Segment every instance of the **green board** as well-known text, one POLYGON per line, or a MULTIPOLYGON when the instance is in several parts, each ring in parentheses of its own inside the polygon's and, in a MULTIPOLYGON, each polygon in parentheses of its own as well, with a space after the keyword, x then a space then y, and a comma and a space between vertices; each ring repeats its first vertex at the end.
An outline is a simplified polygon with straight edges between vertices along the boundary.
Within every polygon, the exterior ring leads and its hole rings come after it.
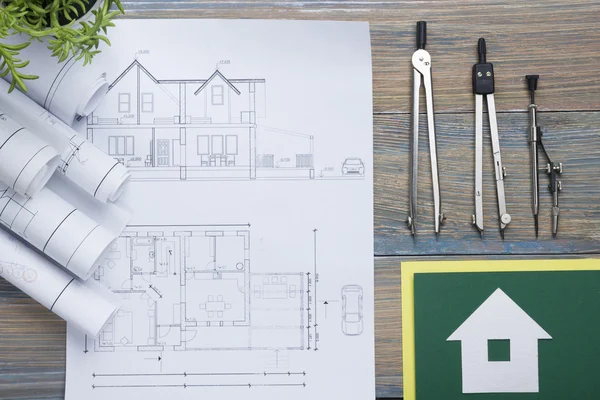
MULTIPOLYGON (((543 271, 537 272, 421 273, 414 273, 414 299, 416 398, 420 400, 451 400, 455 399, 484 400, 492 399, 595 400, 600 399, 600 271, 543 271), (539 359, 539 391, 535 393, 473 393, 463 394, 461 362, 461 342, 447 339, 499 288, 550 336, 551 340, 537 340, 539 359)), ((488 361, 511 361, 508 340, 493 340, 488 343, 488 361)))

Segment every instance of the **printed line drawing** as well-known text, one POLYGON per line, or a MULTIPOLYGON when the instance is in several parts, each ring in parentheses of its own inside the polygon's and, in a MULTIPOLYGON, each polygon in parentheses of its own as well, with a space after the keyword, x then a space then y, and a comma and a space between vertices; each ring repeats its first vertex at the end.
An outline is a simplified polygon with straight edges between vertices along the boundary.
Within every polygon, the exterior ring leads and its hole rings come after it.
MULTIPOLYGON (((116 200, 122 192, 129 176, 126 168, 88 141, 71 127, 43 108, 20 91, 16 91, 8 95, 8 83, 0 79, 0 102, 2 106, 2 111, 11 116, 15 122, 11 124, 6 120, 5 115, 0 122, 0 130, 10 129, 10 125, 20 125, 26 129, 21 130, 17 136, 24 139, 24 134, 28 131, 37 136, 39 140, 49 145, 44 151, 54 150, 60 157, 59 161, 50 165, 48 176, 52 175, 52 169, 55 169, 95 198, 104 203, 116 200)), ((32 140, 21 140, 22 148, 15 152, 22 161, 35 144, 32 140)), ((10 141, 9 145, 14 148, 19 142, 10 141)), ((11 162, 7 157, 3 157, 5 162, 11 162)))
POLYGON ((38 193, 50 178, 60 161, 60 157, 56 150, 45 141, 5 114, 0 111, 0 181, 9 183, 14 190, 20 194, 31 197, 38 193))
POLYGON ((347 285, 342 288, 342 330, 345 335, 350 336, 357 336, 362 334, 364 325, 363 318, 363 288, 359 285, 347 285))
POLYGON ((304 371, 300 372, 294 372, 290 371, 286 372, 273 372, 262 371, 258 372, 206 372, 202 373, 196 372, 170 373, 136 373, 114 374, 107 374, 93 373, 92 378, 113 377, 136 377, 149 376, 153 377, 168 376, 177 376, 181 377, 196 376, 301 376, 305 376, 308 374, 304 371))
MULTIPOLYGON (((0 260, 0 276, 4 277, 7 276, 13 276, 18 279, 22 279, 24 282, 29 283, 34 282, 37 278, 37 274, 36 270, 27 266, 11 262, 0 260)), ((54 299, 51 304, 55 304, 58 299, 64 290, 64 287, 60 292, 54 299)), ((70 284, 70 280, 65 286, 65 288, 70 284)), ((52 308, 50 306, 50 311, 52 308)))
POLYGON ((185 389, 189 388, 226 387, 250 388, 257 387, 306 387, 305 378, 307 374, 306 371, 269 372, 265 371, 249 372, 192 372, 170 373, 93 373, 92 378, 92 389, 138 388, 164 388, 164 387, 185 389), (169 378, 169 383, 160 382, 165 378, 169 378), (152 381, 147 380, 152 377, 152 381))
POLYGON ((122 200, 135 211, 131 221, 102 259, 93 280, 114 295, 122 307, 95 337, 69 327, 65 398, 90 400, 175 397, 233 398, 242 395, 250 399, 283 398, 298 400, 332 390, 342 399, 374 398, 374 376, 373 353, 373 329, 367 329, 373 313, 372 223, 373 115, 371 55, 368 24, 189 20, 161 21, 160 28, 146 20, 129 20, 113 28, 124 40, 104 50, 96 64, 106 72, 107 92, 98 107, 75 125, 77 132, 94 145, 114 163, 131 171, 130 185, 122 200), (364 300, 364 330, 360 336, 346 336, 341 329, 341 288, 347 284, 362 284, 364 300), (194 46, 165 37, 164 30, 197 39, 194 46), (350 167, 352 158, 360 159, 364 169, 350 167), (305 375, 286 375, 306 371, 305 375))
MULTIPOLYGON (((318 250, 318 229, 313 229, 313 255, 314 277, 313 275, 314 283, 312 286, 313 293, 310 297, 310 304, 314 304, 314 350, 316 351, 319 349, 318 344, 320 339, 320 335, 318 331, 318 289, 319 276, 318 269, 317 248, 318 250)), ((309 313, 309 322, 312 316, 309 313)), ((309 275, 309 283, 310 281, 310 273, 309 275)))
POLYGON ((63 269, 58 267, 40 253, 16 238, 4 229, 0 229, 0 276, 37 301, 43 306, 76 327, 81 331, 94 335, 98 334, 104 324, 116 310, 117 306, 95 282, 84 282, 77 279, 63 269))
POLYGON ((87 279, 94 272, 96 262, 115 237, 95 221, 46 187, 41 190, 35 198, 31 198, 20 195, 0 181, 0 223, 70 271, 83 279, 87 279))
POLYGON ((128 227, 113 245, 94 275, 95 279, 103 283, 122 300, 122 308, 106 326, 94 343, 94 352, 110 352, 126 350, 147 351, 235 350, 303 350, 305 346, 304 322, 305 282, 304 273, 251 273, 250 244, 250 225, 172 226, 138 226, 128 227))
POLYGON ((359 175, 361 176, 365 174, 365 167, 363 162, 360 158, 356 157, 352 157, 345 159, 342 165, 342 173, 344 176, 359 175))
POLYGON ((314 179, 314 136, 306 134, 260 125, 258 119, 265 116, 266 80, 261 78, 229 79, 217 69, 207 79, 157 79, 136 59, 110 84, 105 100, 87 119, 87 138, 105 152, 130 168, 133 180, 218 180, 241 179, 314 179))
POLYGON ((57 168, 58 172, 70 179, 85 191, 102 202, 116 201, 124 191, 124 187, 130 176, 127 170, 114 158, 109 157, 103 152, 71 128, 50 114, 44 112, 38 116, 36 122, 38 126, 49 134, 59 136, 64 143, 60 164, 57 168))

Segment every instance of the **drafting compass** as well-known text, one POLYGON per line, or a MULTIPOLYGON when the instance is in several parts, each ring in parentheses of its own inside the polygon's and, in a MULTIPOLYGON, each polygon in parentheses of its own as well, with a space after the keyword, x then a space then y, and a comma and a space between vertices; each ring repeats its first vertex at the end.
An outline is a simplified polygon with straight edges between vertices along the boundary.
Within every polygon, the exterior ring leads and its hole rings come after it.
POLYGON ((440 226, 444 219, 441 209, 440 188, 437 155, 433 101, 431 67, 431 55, 425 50, 426 40, 426 22, 420 20, 417 24, 417 49, 412 55, 413 75, 413 98, 412 121, 411 158, 410 203, 409 215, 407 222, 413 235, 416 235, 417 215, 418 158, 419 120, 419 111, 420 89, 422 82, 425 89, 427 119, 432 177, 434 208, 434 223, 436 236, 440 231, 440 226))
POLYGON ((473 66, 473 91, 475 95, 476 128, 475 133, 476 138, 475 151, 476 168, 475 177, 475 215, 473 215, 473 223, 483 236, 483 177, 482 173, 483 145, 483 98, 486 97, 488 111, 494 164, 501 235, 504 239, 504 230, 511 221, 511 216, 506 211, 504 180, 506 172, 502 164, 494 97, 494 78, 493 65, 486 62, 486 44, 485 39, 479 38, 478 45, 479 62, 473 66))
POLYGON ((545 156, 548 161, 546 168, 546 172, 550 177, 550 181, 549 188, 553 198, 552 217, 552 228, 553 236, 556 237, 558 228, 559 209, 558 194, 562 189, 561 181, 557 178, 562 174, 563 168, 562 163, 558 163, 552 162, 546 150, 542 141, 542 131, 537 122, 537 106, 535 103, 535 90, 537 90, 537 83, 540 75, 527 75, 526 77, 531 97, 531 103, 529 106, 529 128, 530 134, 529 136, 530 146, 532 181, 532 208, 534 217, 536 237, 538 237, 539 225, 538 221, 539 209, 539 177, 538 173, 539 169, 538 158, 538 146, 540 147, 545 156))

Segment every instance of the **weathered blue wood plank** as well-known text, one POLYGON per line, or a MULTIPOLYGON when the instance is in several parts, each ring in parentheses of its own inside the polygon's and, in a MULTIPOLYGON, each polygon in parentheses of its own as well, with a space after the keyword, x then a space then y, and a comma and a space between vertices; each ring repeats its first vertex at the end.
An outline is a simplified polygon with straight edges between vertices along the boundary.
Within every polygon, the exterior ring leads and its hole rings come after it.
MULTIPOLYGON (((376 117, 375 157, 376 161, 375 181, 375 219, 376 227, 375 250, 377 255, 465 255, 486 254, 490 255, 600 253, 600 149, 600 112, 574 113, 539 113, 540 124, 545 128, 544 141, 553 159, 564 163, 563 190, 560 194, 561 211, 558 237, 553 239, 551 233, 551 197, 545 186, 548 182, 546 174, 540 175, 540 237, 536 240, 531 206, 529 158, 527 137, 528 115, 524 113, 505 113, 498 115, 502 156, 507 172, 505 183, 507 208, 513 219, 506 231, 506 239, 502 240, 499 233, 496 193, 489 133, 484 130, 484 214, 486 230, 483 239, 471 224, 471 216, 474 212, 474 114, 445 114, 437 116, 438 151, 442 197, 442 209, 448 218, 440 236, 436 238, 433 232, 433 212, 428 145, 425 132, 420 143, 420 175, 423 179, 419 187, 419 234, 413 239, 405 223, 408 213, 409 129, 410 115, 380 115, 376 117)), ((496 102, 503 102, 503 96, 499 93, 496 102)))

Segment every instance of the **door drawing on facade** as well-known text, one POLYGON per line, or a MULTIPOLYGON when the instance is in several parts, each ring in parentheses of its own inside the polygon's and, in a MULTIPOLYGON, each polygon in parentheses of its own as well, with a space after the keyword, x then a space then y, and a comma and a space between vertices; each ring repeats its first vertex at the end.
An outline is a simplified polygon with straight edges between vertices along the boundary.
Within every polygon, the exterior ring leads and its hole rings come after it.
POLYGON ((314 179, 314 139, 311 135, 263 125, 257 121, 265 117, 266 83, 264 79, 228 79, 217 69, 208 79, 158 80, 136 59, 113 81, 103 102, 87 119, 87 137, 98 147, 129 167, 134 180, 271 179, 314 179))
POLYGON ((169 145, 169 140, 167 139, 159 139, 161 140, 157 140, 157 165, 160 166, 168 166, 170 165, 169 160, 169 152, 170 154, 169 145))

